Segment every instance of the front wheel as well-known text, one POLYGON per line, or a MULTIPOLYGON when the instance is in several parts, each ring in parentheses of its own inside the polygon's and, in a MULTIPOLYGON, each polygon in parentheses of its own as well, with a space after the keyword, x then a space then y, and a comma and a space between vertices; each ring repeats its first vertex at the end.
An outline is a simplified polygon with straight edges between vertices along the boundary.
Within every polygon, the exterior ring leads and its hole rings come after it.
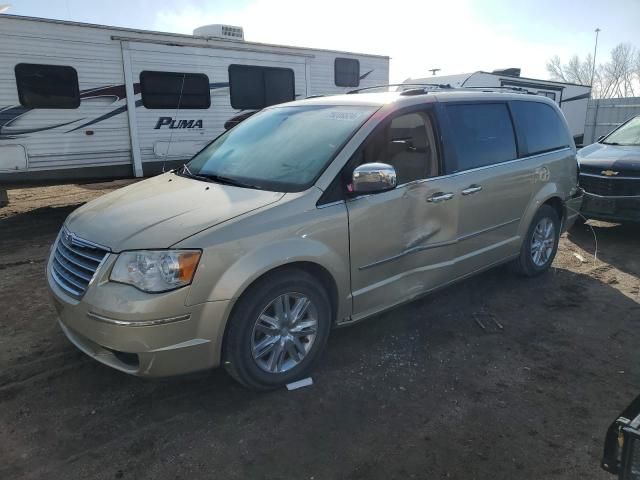
POLYGON ((536 213, 524 239, 519 257, 514 262, 515 270, 520 274, 527 276, 535 276, 545 272, 549 269, 555 257, 559 243, 560 229, 560 220, 555 210, 550 205, 543 205, 536 213))
POLYGON ((332 319, 331 306, 327 293, 320 282, 307 272, 295 269, 286 269, 275 273, 260 280, 246 291, 239 300, 230 319, 223 347, 223 356, 225 367, 229 374, 246 387, 258 390, 266 390, 279 387, 309 375, 319 359, 328 339, 332 319))

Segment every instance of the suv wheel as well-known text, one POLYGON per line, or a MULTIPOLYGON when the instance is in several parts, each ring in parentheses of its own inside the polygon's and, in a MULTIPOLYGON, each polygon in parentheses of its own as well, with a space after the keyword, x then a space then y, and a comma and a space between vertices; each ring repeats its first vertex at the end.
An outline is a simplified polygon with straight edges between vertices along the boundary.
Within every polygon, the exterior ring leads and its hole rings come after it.
POLYGON ((223 359, 227 372, 244 386, 258 390, 266 390, 276 388, 309 375, 319 359, 328 339, 332 316, 329 298, 321 283, 308 273, 294 269, 287 269, 261 279, 242 295, 231 316, 223 346, 223 359))
POLYGON ((525 237, 522 245, 520 255, 514 262, 514 266, 517 272, 526 276, 535 276, 547 271, 550 267, 555 257, 558 247, 560 232, 560 221, 556 212, 553 208, 548 205, 543 205, 536 213, 525 237))

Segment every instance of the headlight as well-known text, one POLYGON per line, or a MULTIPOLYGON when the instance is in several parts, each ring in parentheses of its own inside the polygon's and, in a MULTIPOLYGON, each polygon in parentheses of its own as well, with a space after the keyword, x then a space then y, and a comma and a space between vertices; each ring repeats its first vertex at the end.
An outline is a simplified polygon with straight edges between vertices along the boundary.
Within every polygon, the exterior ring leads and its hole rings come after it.
POLYGON ((121 253, 115 263, 110 276, 111 281, 129 284, 145 292, 157 293, 175 289, 190 284, 194 275, 201 255, 201 251, 187 250, 168 250, 150 251, 134 251, 121 253))

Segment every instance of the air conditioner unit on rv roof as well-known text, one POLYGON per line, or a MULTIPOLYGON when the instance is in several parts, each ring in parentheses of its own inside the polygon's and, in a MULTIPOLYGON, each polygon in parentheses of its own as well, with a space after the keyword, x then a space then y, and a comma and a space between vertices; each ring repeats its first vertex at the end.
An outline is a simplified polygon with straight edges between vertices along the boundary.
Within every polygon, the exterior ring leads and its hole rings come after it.
POLYGON ((193 30, 193 36, 200 36, 210 38, 217 38, 239 40, 244 40, 244 35, 242 27, 218 24, 212 24, 199 27, 193 30))

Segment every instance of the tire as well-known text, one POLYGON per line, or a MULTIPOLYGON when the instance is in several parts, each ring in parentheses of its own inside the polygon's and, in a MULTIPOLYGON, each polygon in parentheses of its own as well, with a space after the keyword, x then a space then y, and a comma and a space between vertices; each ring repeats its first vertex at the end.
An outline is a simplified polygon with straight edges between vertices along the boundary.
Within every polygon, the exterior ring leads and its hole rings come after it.
POLYGON ((223 344, 223 362, 228 373, 243 386, 255 390, 271 390, 308 376, 317 364, 326 345, 332 323, 332 310, 328 295, 322 284, 313 276, 301 270, 291 268, 284 269, 260 279, 245 292, 238 301, 229 320, 223 344), (295 319, 296 308, 305 307, 302 315, 295 319))
POLYGON ((550 205, 542 205, 533 218, 523 242, 519 257, 514 261, 513 266, 517 273, 524 276, 531 277, 539 275, 547 271, 550 267, 555 257, 559 243, 560 229, 560 220, 555 210, 550 205), (534 235, 539 245, 540 239, 544 240, 543 246, 539 249, 534 249, 534 235), (546 228, 549 224, 552 225, 552 231, 547 233, 546 228), (539 255, 536 253, 542 251, 539 255))

